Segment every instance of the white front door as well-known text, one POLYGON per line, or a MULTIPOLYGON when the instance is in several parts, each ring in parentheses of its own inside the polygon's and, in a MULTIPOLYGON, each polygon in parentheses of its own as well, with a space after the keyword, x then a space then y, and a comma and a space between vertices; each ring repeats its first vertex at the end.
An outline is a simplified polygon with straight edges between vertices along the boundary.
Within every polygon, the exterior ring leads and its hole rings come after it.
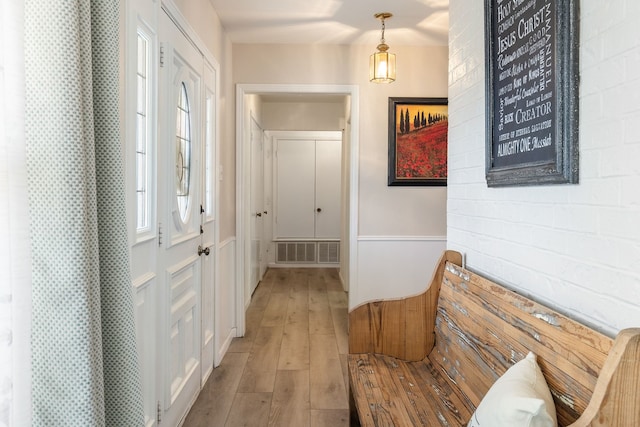
POLYGON ((251 120, 251 165, 250 169, 251 181, 250 210, 251 235, 250 239, 251 243, 250 256, 250 293, 252 294, 261 279, 261 266, 263 253, 262 242, 264 219, 264 208, 263 143, 263 134, 262 130, 253 117, 251 120))
POLYGON ((203 57, 163 11, 160 18, 161 67, 159 76, 158 183, 158 213, 161 226, 160 248, 158 252, 160 281, 158 350, 159 366, 159 395, 163 412, 162 423, 171 426, 177 425, 200 389, 201 375, 201 299, 202 263, 198 248, 202 245, 201 230, 201 211, 203 187, 203 158, 204 120, 202 88, 203 57))

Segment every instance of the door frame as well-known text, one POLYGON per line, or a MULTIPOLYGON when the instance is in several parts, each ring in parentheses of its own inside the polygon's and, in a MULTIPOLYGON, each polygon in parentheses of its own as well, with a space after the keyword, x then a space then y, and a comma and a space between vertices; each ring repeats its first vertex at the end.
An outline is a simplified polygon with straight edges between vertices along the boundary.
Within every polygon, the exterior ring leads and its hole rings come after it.
MULTIPOLYGON (((253 292, 262 279, 262 271, 261 267, 262 261, 262 249, 264 237, 264 222, 266 221, 261 215, 259 218, 256 214, 264 209, 264 149, 265 133, 257 119, 252 112, 249 118, 250 135, 249 136, 250 143, 249 160, 250 170, 257 160, 261 163, 261 169, 262 177, 261 181, 262 187, 262 191, 261 200, 259 206, 255 206, 251 210, 251 204, 253 196, 250 191, 248 196, 251 197, 249 207, 250 211, 249 214, 251 218, 255 214, 256 216, 251 220, 256 228, 256 233, 260 236, 257 254, 252 254, 250 246, 248 251, 249 255, 248 262, 250 263, 248 267, 249 275, 249 292, 253 292), (260 142, 260 155, 259 159, 253 159, 254 144, 258 138, 260 142), (257 264, 257 273, 253 278, 251 271, 254 262, 257 264), (254 255, 258 258, 254 260, 250 257, 254 255), (252 133, 257 129, 258 135, 252 133), (261 232, 257 232, 260 224, 261 232)), ((250 173, 249 178, 249 188, 252 188, 254 184, 254 175, 250 173)), ((251 244, 251 229, 249 229, 249 233, 248 240, 251 244)))
POLYGON ((236 88, 236 292, 237 336, 243 336, 245 332, 245 312, 250 300, 247 289, 249 273, 247 259, 250 246, 249 212, 250 208, 248 173, 250 148, 250 139, 245 135, 246 111, 246 97, 250 95, 283 94, 323 94, 344 95, 350 97, 350 135, 346 140, 349 159, 346 176, 349 193, 347 227, 347 239, 344 243, 349 256, 348 284, 357 284, 357 269, 352 267, 357 265, 358 202, 359 150, 359 89, 357 85, 299 85, 277 84, 238 84, 236 88))

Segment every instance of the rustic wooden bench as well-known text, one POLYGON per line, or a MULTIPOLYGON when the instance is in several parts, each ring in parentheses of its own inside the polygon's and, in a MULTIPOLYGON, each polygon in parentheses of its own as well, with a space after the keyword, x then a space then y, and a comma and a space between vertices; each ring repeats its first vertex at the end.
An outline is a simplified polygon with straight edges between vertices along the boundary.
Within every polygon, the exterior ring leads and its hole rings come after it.
POLYGON ((553 397, 559 426, 640 426, 640 329, 624 329, 614 340, 551 309, 461 267, 461 254, 448 250, 443 256, 426 291, 420 295, 399 300, 370 302, 357 307, 349 313, 349 374, 352 410, 362 426, 461 426, 466 424, 485 394, 498 377, 530 351, 534 352, 553 397))

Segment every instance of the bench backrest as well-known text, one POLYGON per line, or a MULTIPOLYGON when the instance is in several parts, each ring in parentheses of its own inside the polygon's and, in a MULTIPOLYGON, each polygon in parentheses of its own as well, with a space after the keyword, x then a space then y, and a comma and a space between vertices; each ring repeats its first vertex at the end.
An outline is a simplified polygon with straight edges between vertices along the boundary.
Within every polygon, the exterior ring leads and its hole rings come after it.
POLYGON ((535 353, 555 401, 559 425, 565 426, 575 421, 582 413, 590 400, 597 380, 613 341, 609 338, 559 313, 454 264, 447 263, 440 289, 435 330, 435 346, 429 356, 431 362, 441 367, 476 407, 495 380, 530 351, 535 353))

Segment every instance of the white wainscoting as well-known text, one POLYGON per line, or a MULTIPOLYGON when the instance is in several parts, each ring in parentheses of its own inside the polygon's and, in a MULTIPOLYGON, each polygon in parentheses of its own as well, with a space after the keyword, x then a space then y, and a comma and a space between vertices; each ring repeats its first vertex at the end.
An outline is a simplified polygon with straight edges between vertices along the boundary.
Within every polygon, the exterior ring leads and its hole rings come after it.
POLYGON ((436 264, 446 247, 447 241, 446 236, 360 236, 358 240, 357 283, 350 286, 350 309, 365 302, 380 299, 395 299, 418 294, 425 290, 428 285, 436 264))
POLYGON ((215 351, 214 366, 219 366, 230 345, 232 340, 236 335, 236 321, 237 317, 236 308, 236 265, 235 261, 236 243, 235 236, 220 243, 218 271, 219 275, 216 285, 215 298, 216 302, 215 351))
POLYGON ((157 355, 156 332, 157 316, 156 312, 157 300, 157 280, 156 273, 148 272, 139 276, 132 282, 135 302, 136 335, 139 367, 141 375, 144 407, 145 426, 154 426, 157 415, 156 400, 157 355))

